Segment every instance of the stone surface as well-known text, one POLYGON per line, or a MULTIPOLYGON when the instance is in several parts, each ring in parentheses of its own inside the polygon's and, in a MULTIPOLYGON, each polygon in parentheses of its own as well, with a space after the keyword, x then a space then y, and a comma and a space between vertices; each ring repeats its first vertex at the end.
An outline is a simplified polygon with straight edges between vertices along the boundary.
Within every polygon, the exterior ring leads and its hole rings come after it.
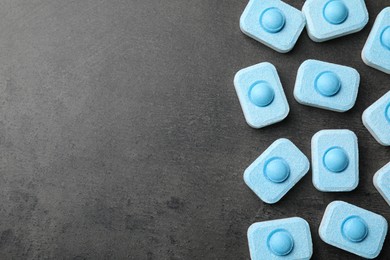
MULTIPOLYGON (((224 259, 243 260, 249 258, 246 232, 251 223, 299 215, 310 223, 313 240, 313 259, 360 259, 355 256, 320 241, 317 229, 326 205, 333 200, 344 200, 378 213, 390 219, 389 207, 371 183, 373 174, 390 160, 390 150, 375 141, 361 123, 361 113, 388 90, 389 78, 386 74, 366 66, 359 56, 374 19, 361 32, 320 44, 314 43, 303 33, 292 52, 282 55, 243 35, 237 23, 248 1, 118 0, 49 1, 35 0, 6 0, 0 2, 0 92, 0 148, 1 156, 0 253, 2 259, 203 259, 224 259), (343 194, 329 194, 318 192, 311 183, 310 172, 276 205, 264 205, 242 180, 242 171, 277 138, 288 137, 306 154, 310 155, 310 141, 313 134, 322 129, 335 127, 352 129, 359 137, 361 179, 356 191, 343 194), (293 90, 297 68, 308 57, 353 66, 361 73, 361 86, 356 105, 347 113, 339 113, 303 106, 294 101, 293 90), (282 123, 259 130, 251 129, 245 122, 232 82, 235 73, 240 69, 263 61, 271 61, 277 68, 291 106, 291 113, 282 123)), ((370 17, 375 17, 389 2, 385 0, 367 1, 370 17)), ((380 259, 390 258, 390 240, 386 239, 380 259)), ((290 4, 301 10, 304 0, 291 0, 290 4)))

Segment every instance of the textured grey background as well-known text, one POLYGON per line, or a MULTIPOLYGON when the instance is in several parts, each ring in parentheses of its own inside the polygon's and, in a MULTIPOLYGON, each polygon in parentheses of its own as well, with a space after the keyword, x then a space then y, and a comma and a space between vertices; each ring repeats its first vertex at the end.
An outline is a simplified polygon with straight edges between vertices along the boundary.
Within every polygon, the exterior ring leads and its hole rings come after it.
MULTIPOLYGON (((364 109, 390 89, 389 76, 364 65, 360 58, 360 53, 376 15, 388 4, 388 0, 367 1, 371 20, 362 32, 322 44, 312 42, 304 31, 293 51, 287 54, 279 54, 240 33, 238 21, 247 1, 218 0, 79 0, 2 0, 0 7, 0 259, 249 259, 245 232, 252 222, 298 215, 310 221, 314 245, 314 259, 358 259, 352 255, 325 244, 319 239, 317 229, 326 205, 336 199, 341 199, 380 213, 390 220, 390 208, 374 188, 372 182, 372 175, 390 159, 390 150, 377 144, 363 126, 360 118, 364 109), (351 193, 329 194, 319 192, 311 185, 311 172, 279 203, 270 206, 263 203, 243 184, 242 171, 277 138, 290 137, 309 157, 311 136, 322 128, 348 128, 355 131, 359 138, 361 177, 359 187, 351 193), (309 57, 352 66, 361 72, 361 84, 356 106, 349 112, 342 114, 298 105, 292 95, 296 72, 301 62, 309 57), (262 61, 270 61, 277 67, 291 107, 291 114, 283 122, 261 130, 255 130, 246 125, 232 83, 235 72, 242 68, 262 61)), ((390 239, 386 239, 380 259, 390 259, 390 239)), ((289 1, 296 8, 301 8, 304 0, 289 1)))

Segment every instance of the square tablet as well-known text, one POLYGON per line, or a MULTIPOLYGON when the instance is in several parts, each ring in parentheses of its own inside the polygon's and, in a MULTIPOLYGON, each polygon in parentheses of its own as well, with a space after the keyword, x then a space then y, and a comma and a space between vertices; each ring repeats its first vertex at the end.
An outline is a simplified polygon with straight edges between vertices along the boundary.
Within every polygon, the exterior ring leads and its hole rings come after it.
POLYGON ((369 19, 368 12, 364 0, 307 0, 303 6, 302 11, 306 18, 307 23, 306 27, 310 38, 314 41, 321 42, 357 32, 363 29, 369 19))
POLYGON ((277 140, 262 153, 244 172, 244 181, 255 194, 263 201, 270 204, 275 203, 281 199, 308 171, 310 166, 309 160, 290 140, 283 138, 277 140))
POLYGON ((313 251, 312 240, 309 225, 303 218, 296 217, 274 220, 255 223, 250 226, 247 233, 251 260, 278 259, 296 259, 305 260, 311 258, 313 251))
POLYGON ((384 72, 390 75, 390 7, 387 7, 379 13, 376 19, 373 27, 362 51, 362 59, 367 65, 384 72))
POLYGON ((269 0, 265 1, 261 0, 250 0, 243 13, 240 19, 240 27, 242 32, 252 38, 277 51, 281 53, 285 53, 291 50, 294 46, 305 25, 305 18, 301 11, 279 0, 269 0))
POLYGON ((360 76, 356 69, 349 67, 316 60, 305 60, 299 68, 295 84, 294 93, 295 99, 301 104, 339 112, 344 112, 352 108, 356 101, 360 80, 360 76))
POLYGON ((318 190, 326 192, 341 192, 350 191, 356 188, 359 182, 358 145, 357 137, 351 130, 321 130, 313 136, 311 145, 312 149, 312 176, 313 184, 318 190))
POLYGON ((383 167, 374 175, 373 180, 374 185, 379 192, 383 197, 388 204, 390 205, 390 162, 383 167))
POLYGON ((275 67, 271 64, 267 62, 263 62, 243 69, 237 72, 234 78, 234 84, 247 124, 254 128, 261 128, 278 122, 284 119, 289 114, 289 106, 275 67))
POLYGON ((390 90, 385 95, 375 102, 370 106, 363 112, 362 119, 364 126, 368 129, 371 134, 376 140, 378 142, 382 145, 386 146, 390 146, 390 90))
POLYGON ((326 209, 319 228, 319 235, 323 241, 331 245, 352 253, 362 257, 371 259, 378 256, 382 248, 387 232, 388 225, 385 218, 377 214, 353 205, 342 201, 334 201, 329 204, 326 209))

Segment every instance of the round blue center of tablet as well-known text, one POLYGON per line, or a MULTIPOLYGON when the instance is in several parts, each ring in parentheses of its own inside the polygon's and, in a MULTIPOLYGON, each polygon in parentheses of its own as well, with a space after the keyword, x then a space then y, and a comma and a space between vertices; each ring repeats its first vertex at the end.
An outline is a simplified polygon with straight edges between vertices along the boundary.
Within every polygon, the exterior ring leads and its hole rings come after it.
POLYGON ((289 177, 290 173, 290 169, 288 164, 284 159, 276 157, 272 158, 265 164, 264 171, 265 174, 268 179, 275 183, 281 183, 283 182, 289 177))
POLYGON ((263 11, 263 12, 260 17, 260 23, 263 28, 268 32, 271 33, 276 33, 282 30, 285 24, 285 17, 283 13, 278 8, 272 7, 263 11))
POLYGON ((349 163, 349 161, 348 157, 346 153, 342 148, 338 147, 333 147, 328 150, 325 154, 323 160, 325 166, 329 171, 337 173, 344 171, 347 167, 349 163))
POLYGON ((386 109, 386 110, 385 114, 388 121, 390 122, 390 103, 389 103, 386 109))
POLYGON ((323 15, 326 20, 327 21, 332 24, 340 24, 344 22, 348 16, 348 9, 342 1, 338 0, 330 0, 332 1, 328 1, 323 10, 323 15))
POLYGON ((315 87, 320 94, 324 96, 330 97, 336 95, 339 91, 341 87, 341 82, 338 76, 333 72, 327 71, 328 72, 323 72, 317 76, 316 80, 315 81, 315 87))
POLYGON ((294 246, 294 242, 292 237, 288 231, 284 230, 277 230, 273 232, 272 232, 268 239, 268 245, 272 253, 278 256, 285 256, 289 254, 292 250, 294 246))
POLYGON ((270 85, 266 82, 262 81, 258 82, 251 86, 249 93, 249 97, 252 103, 253 103, 257 106, 262 107, 268 106, 273 101, 274 97, 274 91, 270 85))
POLYGON ((390 26, 386 27, 383 31, 381 35, 381 41, 382 45, 388 49, 389 51, 390 49, 390 26))
POLYGON ((351 216, 344 221, 342 225, 342 233, 346 239, 347 238, 350 241, 355 243, 363 241, 366 237, 368 233, 368 227, 364 220, 361 218, 357 216, 351 216))

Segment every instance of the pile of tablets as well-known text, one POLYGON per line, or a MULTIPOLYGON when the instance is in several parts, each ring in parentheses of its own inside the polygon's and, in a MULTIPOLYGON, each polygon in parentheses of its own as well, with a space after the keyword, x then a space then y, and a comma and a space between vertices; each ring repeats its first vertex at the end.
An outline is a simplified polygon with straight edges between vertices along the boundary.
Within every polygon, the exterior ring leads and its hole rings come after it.
MULTIPOLYGON (((301 11, 279 0, 250 0, 240 19, 240 28, 244 33, 278 52, 284 53, 292 50, 305 25, 310 38, 314 41, 321 42, 350 34, 361 30, 368 23, 368 13, 364 0, 307 0, 301 11)), ((382 248, 387 232, 387 220, 380 215, 341 201, 334 201, 327 206, 319 230, 320 237, 326 243, 366 258, 374 258, 378 256, 382 248)), ((321 130, 312 137, 312 183, 320 192, 347 192, 356 188, 359 181, 358 138, 351 130, 321 130)), ((360 78, 358 71, 351 67, 315 60, 305 60, 298 70, 294 90, 294 98, 301 104, 339 112, 345 112, 354 106, 358 93, 360 78)), ((261 200, 267 203, 276 203, 309 171, 310 165, 308 158, 290 140, 282 138, 272 144, 245 170, 244 177, 245 182, 261 200)), ((246 121, 252 128, 261 128, 283 120, 289 114, 289 105, 276 69, 271 63, 263 62, 241 70, 235 75, 234 84, 246 121)), ((309 225, 305 220, 296 217, 255 223, 247 230, 251 259, 310 259, 312 252, 312 243, 309 225)), ((381 11, 376 20, 362 52, 362 59, 369 66, 390 74, 390 6, 381 11)), ((380 144, 390 147, 390 90, 364 111, 362 118, 363 124, 380 144)), ((390 206, 390 162, 374 175, 374 185, 390 206)))

